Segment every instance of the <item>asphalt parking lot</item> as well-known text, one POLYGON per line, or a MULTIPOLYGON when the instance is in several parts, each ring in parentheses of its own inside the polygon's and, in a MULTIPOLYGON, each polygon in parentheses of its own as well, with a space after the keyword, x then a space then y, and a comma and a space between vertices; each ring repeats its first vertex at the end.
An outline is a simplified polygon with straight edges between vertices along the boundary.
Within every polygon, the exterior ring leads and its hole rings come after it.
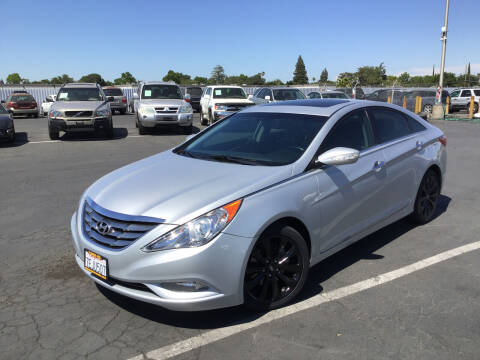
MULTIPOLYGON (((173 128, 139 137, 132 115, 115 115, 114 119, 115 135, 113 140, 83 134, 65 135, 58 141, 49 141, 46 119, 15 119, 18 141, 13 145, 0 145, 0 359, 159 359, 174 355, 181 359, 480 359, 480 250, 472 249, 456 256, 440 258, 431 266, 422 265, 391 279, 382 275, 459 247, 479 242, 480 176, 480 124, 440 121, 434 123, 446 133, 448 157, 447 177, 436 218, 424 227, 414 227, 406 220, 399 221, 369 236, 314 267, 297 303, 272 314, 253 314, 240 307, 197 313, 178 313, 126 298, 98 287, 79 270, 74 260, 69 230, 70 218, 83 191, 94 181, 111 170, 172 147, 186 138, 173 128)), ((195 132, 202 128, 195 113, 195 132)))

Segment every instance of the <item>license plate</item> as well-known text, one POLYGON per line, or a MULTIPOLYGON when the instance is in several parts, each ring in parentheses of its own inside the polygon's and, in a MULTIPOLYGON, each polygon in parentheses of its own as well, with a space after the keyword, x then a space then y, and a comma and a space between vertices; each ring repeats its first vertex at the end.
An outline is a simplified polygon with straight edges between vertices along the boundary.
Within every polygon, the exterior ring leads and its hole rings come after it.
POLYGON ((98 277, 104 280, 107 280, 108 274, 108 263, 107 259, 89 250, 85 249, 84 268, 98 277))
POLYGON ((174 119, 173 117, 157 116, 157 120, 166 121, 173 121, 174 119))

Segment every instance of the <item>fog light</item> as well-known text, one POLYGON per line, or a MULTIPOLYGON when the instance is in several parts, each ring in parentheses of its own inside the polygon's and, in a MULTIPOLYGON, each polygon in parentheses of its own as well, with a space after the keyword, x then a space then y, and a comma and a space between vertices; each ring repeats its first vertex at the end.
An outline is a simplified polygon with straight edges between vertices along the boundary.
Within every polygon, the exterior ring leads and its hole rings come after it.
POLYGON ((162 287, 168 290, 178 292, 195 292, 206 291, 209 289, 208 286, 200 282, 196 281, 186 281, 184 282, 174 282, 162 283, 161 286, 162 287))

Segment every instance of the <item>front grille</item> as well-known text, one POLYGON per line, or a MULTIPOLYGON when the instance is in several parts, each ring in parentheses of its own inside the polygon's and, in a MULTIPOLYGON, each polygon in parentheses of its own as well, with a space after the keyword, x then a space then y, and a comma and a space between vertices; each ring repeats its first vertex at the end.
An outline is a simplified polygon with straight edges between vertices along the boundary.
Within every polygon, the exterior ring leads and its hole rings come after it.
POLYGON ((119 285, 128 288, 141 291, 148 292, 155 294, 151 289, 142 283, 137 283, 127 282, 117 279, 110 277, 109 280, 110 285, 119 285))
POLYGON ((142 236, 157 226, 161 222, 147 221, 135 221, 133 216, 121 215, 116 217, 113 213, 106 210, 97 205, 92 200, 86 200, 83 212, 83 226, 85 235, 91 242, 104 247, 115 250, 120 250, 130 245, 142 236), (130 218, 133 220, 126 220, 130 218))
POLYGON ((155 110, 158 113, 177 113, 178 109, 178 107, 156 107, 155 110))
POLYGON ((65 115, 68 117, 92 117, 93 113, 93 111, 65 111, 65 115))

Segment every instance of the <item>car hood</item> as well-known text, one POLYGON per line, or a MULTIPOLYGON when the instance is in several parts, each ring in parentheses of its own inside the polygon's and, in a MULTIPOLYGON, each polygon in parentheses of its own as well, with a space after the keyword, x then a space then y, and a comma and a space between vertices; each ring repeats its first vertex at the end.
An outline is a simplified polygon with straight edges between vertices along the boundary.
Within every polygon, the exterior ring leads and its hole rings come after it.
POLYGON ((269 167, 265 166, 253 166, 196 159, 178 155, 169 150, 126 166, 107 174, 92 185, 84 194, 102 207, 111 211, 129 215, 152 217, 162 219, 165 223, 180 224, 218 207, 290 177, 292 172, 292 166, 269 167))
POLYGON ((13 120, 7 115, 0 115, 0 129, 5 129, 9 128, 13 124, 13 120))
POLYGON ((140 104, 144 105, 157 106, 180 106, 187 103, 184 100, 180 99, 142 99, 141 101, 140 99, 140 104))
POLYGON ((103 101, 57 101, 53 103, 52 102, 51 110, 61 111, 66 110, 92 110, 92 111, 96 109, 104 103, 103 101))
POLYGON ((230 104, 245 104, 254 105, 255 103, 250 100, 246 99, 238 99, 220 98, 214 98, 211 100, 217 104, 227 103, 230 104))

